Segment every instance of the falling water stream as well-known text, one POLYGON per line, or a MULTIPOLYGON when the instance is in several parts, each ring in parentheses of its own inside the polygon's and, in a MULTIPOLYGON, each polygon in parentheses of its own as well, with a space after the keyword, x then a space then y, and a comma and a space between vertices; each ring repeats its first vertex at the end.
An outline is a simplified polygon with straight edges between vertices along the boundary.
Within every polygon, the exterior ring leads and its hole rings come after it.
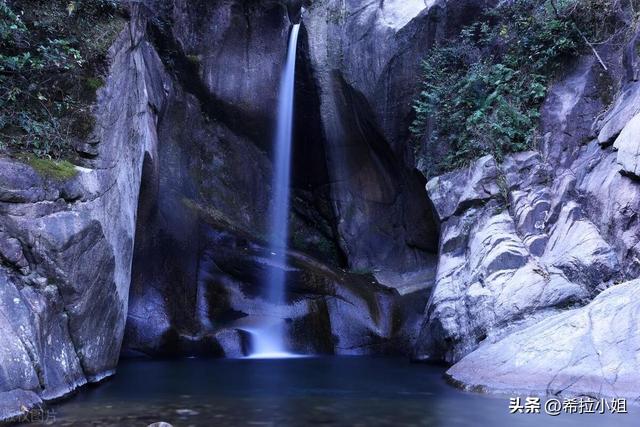
MULTIPOLYGON (((266 285, 266 296, 269 302, 279 305, 284 304, 285 290, 286 251, 288 236, 288 224, 290 181, 290 171, 294 101, 295 74, 297 45, 300 24, 295 24, 292 29, 289 41, 287 59, 280 86, 277 125, 277 131, 275 141, 275 149, 274 174, 272 186, 274 195, 271 207, 269 244, 271 267, 267 276, 266 285)), ((253 352, 251 357, 258 358, 266 358, 289 357, 294 356, 287 352, 284 340, 284 323, 279 318, 271 322, 266 322, 260 329, 253 331, 253 352)))

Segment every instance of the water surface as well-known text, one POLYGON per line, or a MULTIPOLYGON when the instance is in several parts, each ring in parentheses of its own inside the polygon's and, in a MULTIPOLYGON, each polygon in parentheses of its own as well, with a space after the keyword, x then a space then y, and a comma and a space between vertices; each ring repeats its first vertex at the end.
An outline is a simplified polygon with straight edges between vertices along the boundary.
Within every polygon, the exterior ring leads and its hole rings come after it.
POLYGON ((171 422, 174 426, 440 426, 574 426, 581 427, 640 426, 640 408, 632 407, 629 414, 605 415, 594 414, 551 416, 544 414, 509 414, 507 397, 495 397, 463 392, 446 384, 442 377, 444 368, 412 363, 400 359, 328 357, 278 360, 204 360, 192 359, 177 361, 124 361, 115 377, 100 385, 85 389, 73 399, 54 407, 57 426, 144 426, 159 421, 171 422))

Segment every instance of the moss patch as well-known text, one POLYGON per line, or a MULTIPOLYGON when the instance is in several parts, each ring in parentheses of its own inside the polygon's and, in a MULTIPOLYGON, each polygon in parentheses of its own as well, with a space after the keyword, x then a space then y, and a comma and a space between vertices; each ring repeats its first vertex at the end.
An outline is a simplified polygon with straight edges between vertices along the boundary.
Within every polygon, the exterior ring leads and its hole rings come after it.
POLYGON ((68 180, 76 176, 78 172, 74 165, 67 161, 66 160, 60 161, 38 158, 34 156, 29 156, 27 159, 27 163, 36 171, 43 176, 59 180, 68 180))
POLYGON ((100 88, 104 87, 105 83, 104 79, 100 77, 87 77, 84 81, 84 91, 83 96, 86 101, 92 103, 96 101, 97 97, 97 92, 100 88))

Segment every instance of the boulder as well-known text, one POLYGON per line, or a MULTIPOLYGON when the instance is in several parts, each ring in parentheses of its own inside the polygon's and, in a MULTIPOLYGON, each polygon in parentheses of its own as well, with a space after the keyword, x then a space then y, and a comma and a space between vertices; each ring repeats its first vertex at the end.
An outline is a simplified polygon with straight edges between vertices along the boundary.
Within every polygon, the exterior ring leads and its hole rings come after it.
POLYGON ((547 318, 535 325, 517 330, 499 342, 484 344, 450 368, 446 373, 454 382, 466 388, 509 394, 527 393, 562 395, 583 395, 601 398, 609 397, 624 398, 637 402, 640 398, 640 368, 637 355, 640 347, 640 281, 636 280, 611 287, 603 292, 585 307, 567 311, 547 318))

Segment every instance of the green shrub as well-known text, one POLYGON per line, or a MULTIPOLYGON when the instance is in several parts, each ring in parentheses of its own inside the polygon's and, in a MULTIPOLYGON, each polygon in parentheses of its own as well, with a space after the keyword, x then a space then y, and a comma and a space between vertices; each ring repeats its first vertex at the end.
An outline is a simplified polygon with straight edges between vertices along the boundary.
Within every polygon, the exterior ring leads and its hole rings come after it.
POLYGON ((95 93, 97 90, 104 86, 104 82, 105 83, 103 79, 98 77, 88 77, 85 82, 85 87, 86 85, 87 89, 95 93))
MULTIPOLYGON (((535 144, 541 106, 553 75, 567 58, 574 56, 584 47, 584 39, 575 24, 583 25, 601 18, 609 11, 596 7, 595 1, 585 1, 591 7, 585 8, 582 0, 569 0, 556 4, 558 15, 549 1, 514 0, 503 4, 488 12, 476 23, 463 29, 458 37, 435 46, 423 62, 422 90, 414 104, 416 118, 411 128, 416 144, 416 156, 419 168, 428 176, 441 173, 464 166, 482 155, 493 154, 499 162, 507 154, 532 148, 535 144), (433 164, 426 153, 432 152, 430 144, 444 144, 449 149, 442 160, 433 164)), ((589 35, 606 32, 605 24, 599 24, 598 29, 590 28, 589 35)))
POLYGON ((99 76, 104 70, 107 50, 122 27, 123 20, 115 2, 104 0, 26 0, 18 1, 0 0, 0 150, 11 153, 30 152, 41 157, 58 158, 71 154, 73 138, 83 138, 88 134, 86 126, 77 126, 80 121, 84 124, 89 123, 86 119, 97 90, 103 83, 99 76), (75 132, 80 128, 81 134, 75 132))

